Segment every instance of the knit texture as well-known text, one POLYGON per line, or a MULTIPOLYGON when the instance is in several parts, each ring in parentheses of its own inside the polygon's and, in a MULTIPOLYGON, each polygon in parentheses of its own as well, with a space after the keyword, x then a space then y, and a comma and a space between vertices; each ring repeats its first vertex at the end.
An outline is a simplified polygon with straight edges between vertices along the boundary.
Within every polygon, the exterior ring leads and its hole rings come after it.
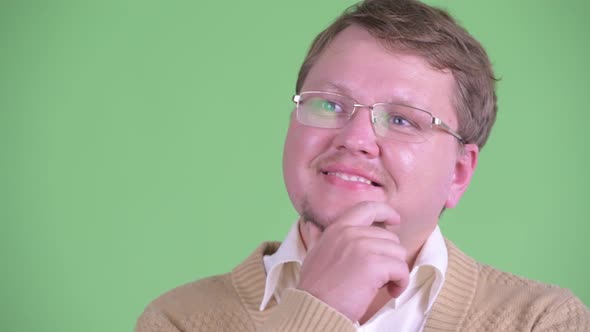
MULTIPOLYGON (((306 292, 294 289, 285 290, 279 305, 273 298, 265 311, 258 311, 264 292, 265 272, 262 256, 277 251, 279 243, 273 242, 263 244, 231 273, 207 278, 179 287, 159 297, 148 306, 138 320, 135 332, 160 331, 164 332, 213 331, 356 331, 353 322, 332 308, 306 292)), ((449 252, 449 264, 444 285, 427 317, 424 332, 443 331, 536 331, 569 331, 590 332, 590 311, 568 290, 522 278, 479 263, 463 253, 447 240, 446 244, 449 252)))

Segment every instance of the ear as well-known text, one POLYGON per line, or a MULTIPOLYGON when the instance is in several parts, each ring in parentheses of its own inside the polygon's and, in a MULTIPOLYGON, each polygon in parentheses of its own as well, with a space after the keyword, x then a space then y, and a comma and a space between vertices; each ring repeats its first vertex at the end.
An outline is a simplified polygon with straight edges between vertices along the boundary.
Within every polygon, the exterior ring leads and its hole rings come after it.
POLYGON ((458 157, 455 166, 453 178, 447 199, 445 203, 445 208, 451 208, 455 207, 466 190, 470 182, 478 161, 479 149, 476 144, 464 144, 462 152, 458 157))

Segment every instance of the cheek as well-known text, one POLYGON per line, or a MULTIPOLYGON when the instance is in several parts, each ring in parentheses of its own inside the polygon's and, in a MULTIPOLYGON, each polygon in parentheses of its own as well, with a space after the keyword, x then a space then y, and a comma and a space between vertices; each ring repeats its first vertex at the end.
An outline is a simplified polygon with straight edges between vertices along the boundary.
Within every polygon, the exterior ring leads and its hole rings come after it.
MULTIPOLYGON (((398 159, 397 164, 399 164, 401 169, 402 170, 407 171, 405 172, 415 169, 417 164, 416 159, 416 152, 411 149, 400 149, 400 152, 397 157, 398 159)), ((396 164, 395 162, 391 164, 396 164)))
POLYGON ((430 146, 423 143, 421 144, 398 144, 383 151, 383 160, 386 167, 395 184, 395 192, 405 193, 396 199, 412 200, 417 198, 414 196, 425 197, 429 195, 442 196, 447 191, 452 180, 453 168, 453 162, 449 157, 452 153, 443 153, 440 148, 436 149, 430 148, 430 146))
POLYGON ((418 147, 399 143, 396 143, 381 147, 382 154, 381 157, 384 167, 395 184, 396 190, 402 189, 405 181, 408 177, 412 177, 416 171, 416 167, 420 164, 418 160, 418 147))
POLYGON ((283 169, 285 181, 289 188, 289 185, 297 175, 296 173, 297 167, 296 162, 298 161, 298 157, 300 148, 296 143, 294 139, 290 129, 289 130, 285 141, 283 157, 283 169))
POLYGON ((299 175, 297 171, 298 167, 297 162, 299 160, 298 155, 300 155, 301 147, 297 143, 296 134, 294 131, 292 123, 288 130, 284 146, 283 159, 283 174, 284 180, 288 194, 293 204, 298 211, 299 204, 298 203, 301 199, 301 193, 298 184, 299 175))
POLYGON ((289 196, 296 209, 300 211, 301 203, 311 182, 314 171, 310 166, 315 158, 322 153, 324 144, 326 139, 320 130, 299 124, 292 118, 287 134, 284 147, 283 160, 283 174, 286 187, 289 196))

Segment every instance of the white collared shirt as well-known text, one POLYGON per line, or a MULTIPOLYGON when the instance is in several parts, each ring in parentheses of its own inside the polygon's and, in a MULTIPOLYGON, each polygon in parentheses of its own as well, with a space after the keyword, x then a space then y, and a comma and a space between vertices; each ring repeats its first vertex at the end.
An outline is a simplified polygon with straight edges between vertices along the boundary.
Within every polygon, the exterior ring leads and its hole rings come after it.
MULTIPOLYGON (((399 297, 391 300, 362 326, 357 324, 358 330, 363 332, 391 330, 391 327, 395 327, 395 331, 405 331, 418 332, 422 331, 427 315, 431 308, 443 285, 448 263, 448 252, 441 232, 438 225, 424 244, 416 259, 410 275, 409 285, 399 297)), ((291 228, 287 236, 275 253, 271 255, 264 255, 263 260, 267 276, 264 295, 260 307, 260 311, 264 310, 273 296, 279 304, 281 295, 285 289, 296 287, 299 277, 300 267, 306 255, 306 251, 299 233, 297 221, 291 228)))

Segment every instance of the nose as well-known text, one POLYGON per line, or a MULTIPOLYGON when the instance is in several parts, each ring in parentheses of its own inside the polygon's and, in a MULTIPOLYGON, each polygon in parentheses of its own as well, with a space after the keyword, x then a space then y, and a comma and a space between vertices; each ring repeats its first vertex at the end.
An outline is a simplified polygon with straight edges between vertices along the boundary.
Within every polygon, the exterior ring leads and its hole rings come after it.
POLYGON ((379 147, 377 143, 377 138, 373 129, 371 118, 371 110, 366 107, 358 107, 352 117, 346 125, 345 127, 341 128, 335 138, 333 143, 338 150, 346 150, 350 153, 368 158, 376 158, 379 154, 379 147))

